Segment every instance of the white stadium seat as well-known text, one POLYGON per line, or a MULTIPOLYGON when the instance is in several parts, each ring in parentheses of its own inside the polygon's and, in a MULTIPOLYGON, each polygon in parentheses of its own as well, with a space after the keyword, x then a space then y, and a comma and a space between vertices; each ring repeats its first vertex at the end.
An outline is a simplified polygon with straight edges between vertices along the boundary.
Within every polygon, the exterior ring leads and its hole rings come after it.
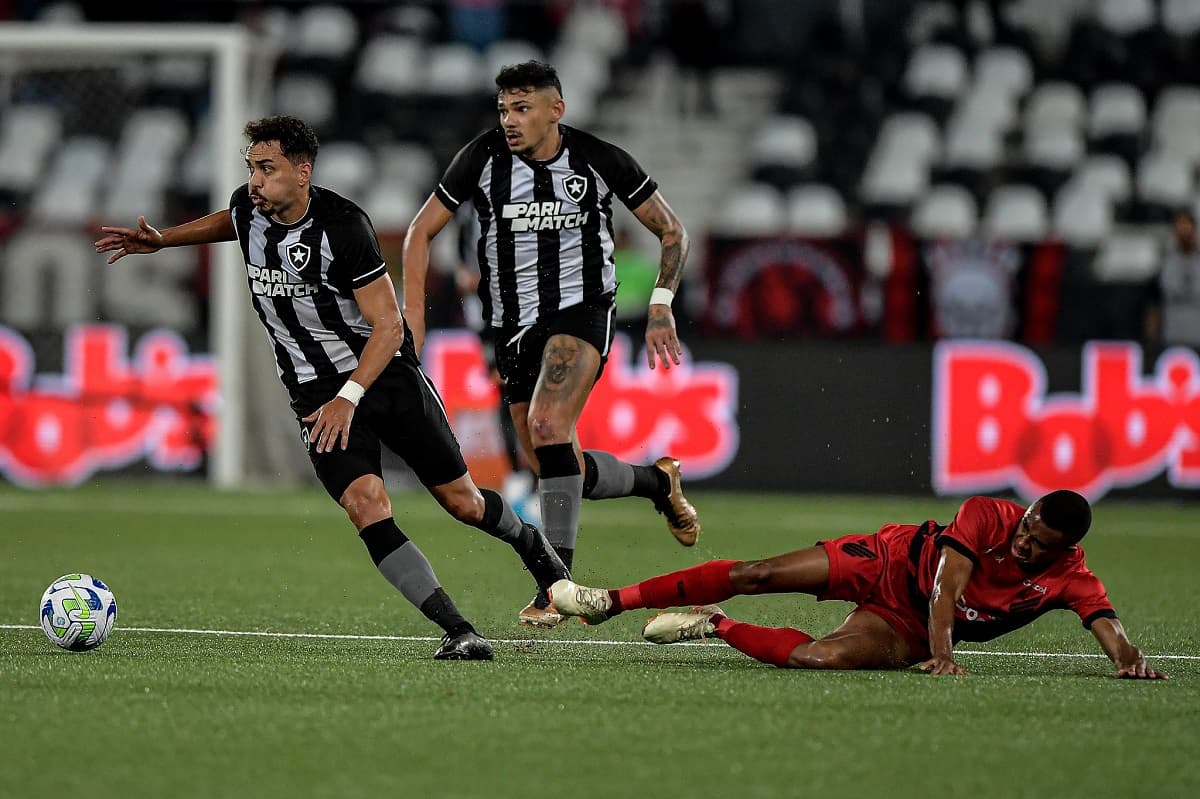
POLYGON ((1126 202, 1132 195, 1133 182, 1128 164, 1123 158, 1110 154, 1097 154, 1087 158, 1078 166, 1072 178, 1080 187, 1116 202, 1126 202))
POLYGON ((1171 207, 1179 207, 1191 201, 1195 192, 1194 170, 1188 161, 1173 153, 1161 151, 1153 151, 1142 157, 1138 164, 1136 179, 1136 192, 1138 199, 1150 203, 1171 207))
POLYGON ((1056 170, 1069 170, 1081 161, 1086 151, 1086 145, 1080 131, 1074 127, 1063 127, 1058 129, 1046 128, 1027 130, 1024 145, 1024 155, 1027 162, 1033 166, 1056 170))
POLYGON ((715 219, 710 227, 719 234, 733 236, 758 236, 779 234, 787 229, 787 211, 782 195, 772 186, 759 183, 747 183, 735 186, 726 195, 715 219))
POLYGON ((1003 137, 1001 130, 989 124, 970 125, 963 123, 950 125, 947 131, 944 154, 942 162, 946 167, 979 170, 986 170, 1000 165, 1005 157, 1003 137))
POLYGON ((1180 37, 1190 37, 1200 31, 1200 3, 1195 0, 1163 0, 1162 15, 1162 26, 1170 34, 1180 37))
POLYGON ((753 166, 782 166, 800 168, 808 166, 815 160, 817 152, 817 137, 812 125, 809 121, 801 117, 791 116, 776 116, 765 121, 751 144, 750 160, 753 166))
POLYGON ((1026 108, 1024 120, 1027 129, 1046 126, 1057 127, 1065 124, 1082 126, 1085 117, 1086 101, 1080 88, 1072 83, 1054 81, 1041 84, 1030 94, 1026 108))
POLYGON ((358 23, 353 14, 343 6, 330 4, 310 5, 298 12, 294 24, 290 52, 298 56, 340 59, 351 54, 358 45, 358 23))
POLYGON ((953 46, 938 44, 926 44, 917 49, 912 55, 903 77, 903 83, 910 96, 917 97, 929 96, 952 99, 958 96, 966 87, 968 79, 968 67, 966 59, 962 52, 953 46))
POLYGON ((495 77, 503 67, 531 60, 545 61, 545 56, 540 48, 528 41, 519 39, 505 39, 490 44, 484 53, 485 70, 489 84, 494 85, 493 81, 495 77))
POLYGON ((0 187, 22 192, 31 191, 41 176, 49 157, 58 145, 62 135, 62 119, 59 111, 51 105, 31 104, 8 106, 0 122, 0 187))
POLYGON ((429 93, 437 95, 460 96, 487 92, 491 78, 485 72, 483 58, 473 48, 456 42, 433 46, 429 52, 428 81, 426 87, 429 93))
POLYGON ((434 182, 437 178, 437 164, 431 151, 423 145, 405 142, 390 142, 380 146, 376 152, 377 173, 379 181, 385 183, 396 183, 419 192, 427 192, 432 190, 434 182))
POLYGON ((919 200, 911 216, 910 224, 917 235, 924 238, 965 238, 974 234, 978 220, 977 204, 971 193, 964 187, 951 184, 941 184, 933 187, 919 200))
POLYGON ((1141 91, 1135 86, 1128 84, 1106 84, 1098 87, 1093 91, 1090 108, 1088 127, 1089 136, 1096 138, 1111 135, 1135 135, 1141 133, 1146 123, 1146 104, 1141 91))
POLYGON ((380 233, 405 231, 419 209, 423 199, 413 188, 380 181, 376 181, 371 189, 365 194, 362 206, 380 233))
POLYGON ((313 73, 288 73, 279 78, 275 91, 275 107, 278 113, 298 117, 319 129, 333 122, 337 114, 336 91, 331 80, 324 75, 313 73))
POLYGON ((400 96, 417 94, 425 87, 427 56, 422 42, 413 36, 381 35, 369 40, 359 59, 355 80, 357 87, 363 91, 400 96))
POLYGON ((1024 242, 1035 241, 1044 237, 1048 228, 1048 215, 1045 199, 1035 187, 1017 184, 1009 184, 997 188, 990 194, 983 214, 982 227, 987 234, 998 239, 1024 242))
POLYGON ((1156 23, 1156 8, 1153 0, 1096 0, 1096 19, 1101 26, 1120 36, 1126 36, 1149 28, 1156 23))
POLYGON ((335 141, 321 145, 314 173, 314 182, 351 199, 358 198, 375 176, 374 156, 364 145, 350 141, 335 141))
MULTIPOLYGON (((67 139, 59 150, 47 177, 37 184, 31 204, 31 219, 61 227, 87 224, 102 212, 97 203, 99 188, 109 168, 111 145, 104 138, 88 136, 76 136, 67 139)), ((150 213, 152 209, 143 207, 138 213, 150 213)))
POLYGON ((1055 198, 1052 223, 1053 235, 1072 246, 1088 248, 1097 246, 1112 231, 1114 219, 1111 203, 1106 195, 1075 177, 1060 189, 1055 198))
POLYGON ((787 228, 790 233, 815 237, 840 235, 847 229, 848 221, 847 210, 843 199, 834 187, 821 184, 808 184, 795 187, 789 191, 786 198, 788 223, 787 228))
POLYGON ((1023 51, 1013 47, 1000 46, 986 49, 976 57, 974 74, 975 86, 999 91, 1013 97, 1023 96, 1031 88, 1033 79, 1033 68, 1028 55, 1023 51))
POLYGON ((1159 267, 1161 252, 1158 238, 1151 231, 1121 231, 1109 235, 1102 244, 1093 263, 1093 274, 1097 279, 1107 282, 1126 282, 1143 283, 1153 278, 1159 267))

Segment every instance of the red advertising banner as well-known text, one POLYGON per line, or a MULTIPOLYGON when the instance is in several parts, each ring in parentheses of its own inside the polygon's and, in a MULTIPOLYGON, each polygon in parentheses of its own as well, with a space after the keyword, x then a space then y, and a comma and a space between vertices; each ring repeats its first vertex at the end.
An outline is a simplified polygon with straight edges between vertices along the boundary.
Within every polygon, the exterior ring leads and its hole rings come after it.
POLYGON ((218 382, 215 366, 207 355, 191 355, 179 335, 162 329, 143 334, 131 353, 125 329, 114 324, 72 327, 65 333, 62 374, 36 374, 32 346, 21 334, 0 325, 0 474, 18 484, 33 486, 78 484, 99 472, 121 468, 142 459, 160 471, 192 471, 201 466, 214 441, 218 382))
POLYGON ((1130 342, 1090 342, 1082 348, 1082 376, 1078 393, 1047 394, 1046 367, 1035 353, 1019 345, 1003 342, 955 341, 938 344, 934 351, 931 444, 934 489, 940 493, 956 494, 1013 489, 1030 498, 1059 488, 1073 489, 1095 500, 1113 489, 1136 486, 1164 473, 1173 487, 1200 487, 1200 359, 1191 349, 1171 348, 1159 355, 1152 374, 1144 375, 1142 347, 1130 342))
MULTIPOLYGON (((641 348, 635 350, 628 338, 619 334, 613 343, 603 377, 595 387, 577 428, 583 447, 601 449, 630 462, 643 463, 668 453, 681 459, 688 479, 700 479, 717 475, 729 465, 738 452, 738 373, 730 363, 694 362, 685 351, 683 363, 668 370, 647 368, 641 348)), ((489 381, 478 337, 466 331, 438 331, 430 333, 422 354, 423 367, 441 394, 447 413, 476 479, 485 484, 494 481, 501 447, 496 415, 499 398, 497 390, 489 381)))

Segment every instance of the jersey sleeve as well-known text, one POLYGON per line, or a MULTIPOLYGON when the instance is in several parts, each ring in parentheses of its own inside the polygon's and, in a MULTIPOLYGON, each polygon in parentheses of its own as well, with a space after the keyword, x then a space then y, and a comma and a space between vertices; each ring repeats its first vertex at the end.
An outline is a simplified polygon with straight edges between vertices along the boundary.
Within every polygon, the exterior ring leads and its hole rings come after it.
POLYGON ((456 155, 442 176, 434 192, 440 201, 451 211, 455 211, 466 201, 472 197, 488 158, 487 133, 466 144, 456 155))
POLYGON ((1078 571, 1072 574, 1065 584, 1060 599, 1062 605, 1076 613, 1080 618, 1084 627, 1089 629, 1094 621, 1099 618, 1117 618, 1116 612, 1109 599, 1105 588, 1100 580, 1088 569, 1081 567, 1078 571))
POLYGON ((980 557, 992 544, 992 534, 996 525, 1001 523, 994 501, 981 497, 972 497, 963 502, 950 525, 943 529, 936 539, 939 546, 952 548, 969 558, 977 566, 980 557))
POLYGON ((329 283, 343 292, 360 288, 374 281, 386 273, 386 266, 376 234, 367 216, 360 209, 345 215, 336 227, 327 230, 332 257, 328 277, 329 283))
POLYGON ((643 169, 633 156, 618 146, 596 139, 593 151, 589 153, 589 160, 600 176, 629 210, 635 209, 652 196, 658 188, 657 184, 643 169))

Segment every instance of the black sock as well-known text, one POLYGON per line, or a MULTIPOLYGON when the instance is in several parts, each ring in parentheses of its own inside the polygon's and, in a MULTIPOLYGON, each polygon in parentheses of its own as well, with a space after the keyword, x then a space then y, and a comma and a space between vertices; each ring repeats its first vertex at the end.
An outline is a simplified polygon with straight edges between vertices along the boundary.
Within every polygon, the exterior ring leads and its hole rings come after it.
POLYGON ((539 498, 541 503, 543 530, 549 542, 557 549, 563 547, 574 550, 578 531, 579 512, 582 501, 583 476, 572 443, 562 443, 536 447, 535 452, 539 466, 539 498))
POLYGON ((451 599, 440 586, 420 605, 420 611, 428 618, 443 629, 448 634, 453 637, 469 632, 476 632, 472 625, 461 615, 451 599))
POLYGON ((632 493, 635 496, 655 499, 667 496, 670 492, 670 477, 662 470, 652 465, 648 466, 636 466, 632 467, 634 471, 634 487, 632 493))
POLYGON ((572 567, 573 561, 574 548, 562 546, 553 546, 553 548, 569 571, 572 567))

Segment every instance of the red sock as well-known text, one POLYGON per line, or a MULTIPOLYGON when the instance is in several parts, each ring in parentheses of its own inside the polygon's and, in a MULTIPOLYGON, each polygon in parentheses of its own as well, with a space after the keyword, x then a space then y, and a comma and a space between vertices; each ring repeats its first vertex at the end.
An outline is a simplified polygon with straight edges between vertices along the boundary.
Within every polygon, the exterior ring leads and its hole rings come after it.
POLYGON ((614 599, 614 609, 626 610, 642 608, 666 608, 678 606, 712 604, 736 595, 729 577, 730 570, 739 561, 731 560, 714 560, 686 569, 652 578, 636 584, 610 592, 614 599))
POLYGON ((716 623, 716 635, 726 641, 730 646, 755 659, 781 668, 787 665, 790 654, 797 646, 814 640, 812 636, 792 628, 771 628, 738 622, 721 616, 716 623))

